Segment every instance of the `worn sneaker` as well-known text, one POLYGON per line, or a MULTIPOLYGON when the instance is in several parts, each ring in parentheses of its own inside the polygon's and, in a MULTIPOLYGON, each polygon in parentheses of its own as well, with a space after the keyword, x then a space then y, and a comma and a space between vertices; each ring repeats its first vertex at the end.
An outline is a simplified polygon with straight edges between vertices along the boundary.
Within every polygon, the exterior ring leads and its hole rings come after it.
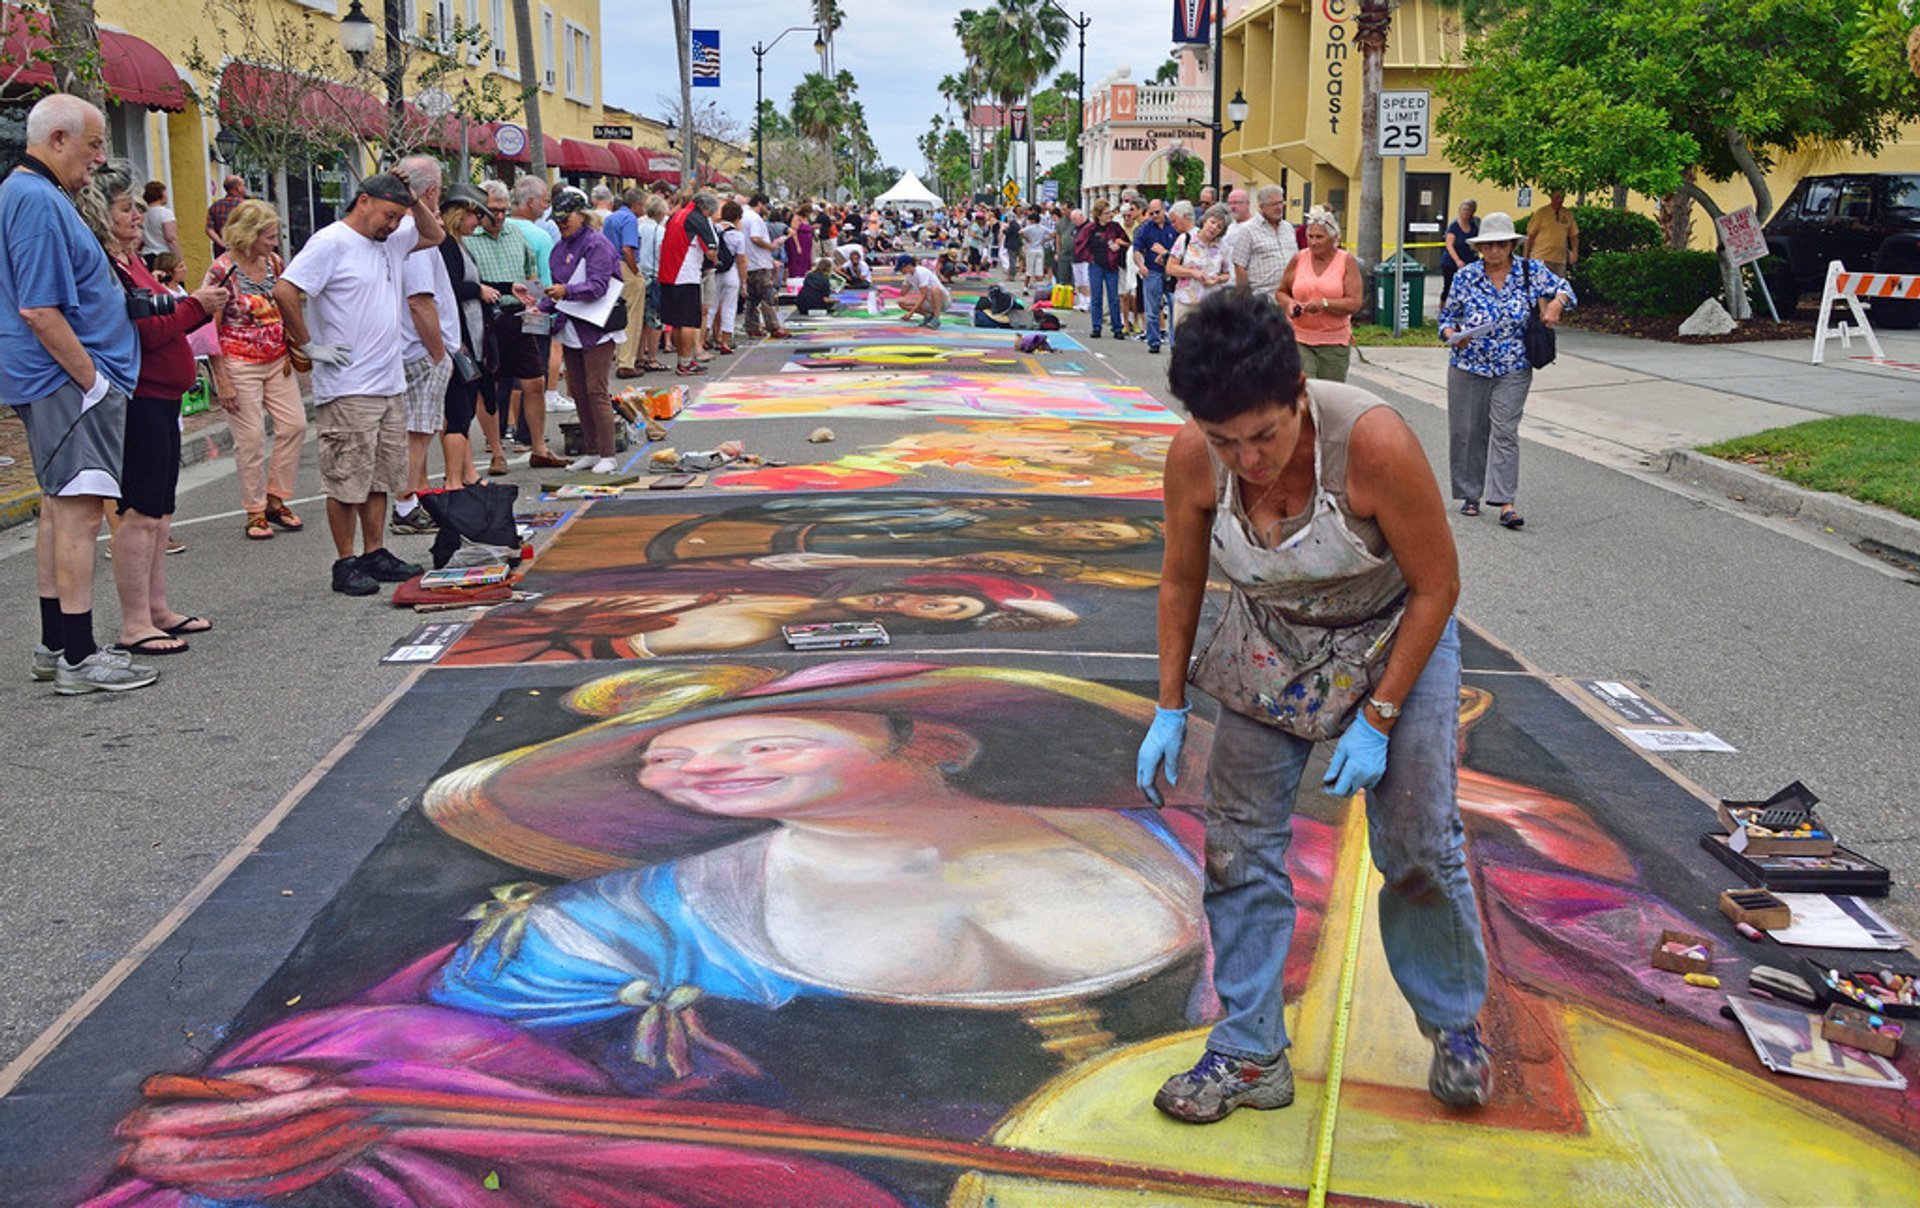
POLYGON ((391 532, 422 534, 438 532, 438 527, 424 506, 417 506, 413 511, 403 516, 397 512, 392 515, 388 527, 391 532))
POLYGON ((56 677, 56 665, 59 659, 59 652, 51 649, 40 643, 36 643, 30 666, 31 679, 36 682, 53 682, 56 677))
POLYGON ((590 468, 592 473, 602 475, 614 473, 617 469, 617 463, 611 458, 602 457, 596 460, 590 468))
POLYGON ((389 551, 383 547, 361 555, 359 560, 361 570, 376 580, 384 582, 402 582, 424 573, 425 568, 421 565, 400 560, 389 551))
POLYGON ((1462 1030, 1443 1030, 1421 1024, 1421 1032, 1433 1042, 1435 1052, 1429 1075, 1429 1091, 1438 1101, 1457 1107, 1482 1106, 1490 1100, 1493 1082, 1491 1058, 1481 1039, 1477 1024, 1462 1030))
POLYGON ((378 594, 380 582, 364 569, 358 556, 337 559, 332 568, 332 591, 351 596, 364 596, 378 594))
POLYGON ((102 647, 76 666, 68 664, 63 657, 56 660, 54 678, 56 694, 77 695, 103 691, 120 692, 148 686, 158 679, 157 671, 152 667, 135 663, 127 651, 102 647))
POLYGON ((598 460, 597 456, 590 454, 586 454, 573 459, 566 467, 571 472, 589 472, 598 460))
POLYGON ((1168 1079, 1155 1096, 1154 1105, 1165 1114, 1189 1123, 1209 1123, 1218 1121, 1242 1105, 1264 1110, 1286 1107, 1294 1100, 1294 1081, 1288 1056, 1284 1051, 1271 1063, 1265 1064, 1209 1050, 1191 1070, 1168 1079))

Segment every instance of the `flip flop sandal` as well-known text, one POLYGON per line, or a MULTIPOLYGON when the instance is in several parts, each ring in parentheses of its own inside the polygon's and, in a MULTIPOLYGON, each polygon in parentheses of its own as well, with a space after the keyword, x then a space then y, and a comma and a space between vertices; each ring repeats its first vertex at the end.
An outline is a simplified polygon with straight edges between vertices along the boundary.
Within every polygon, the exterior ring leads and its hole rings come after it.
POLYGON ((185 620, 173 626, 163 628, 163 632, 170 636, 177 637, 185 635, 206 633, 212 630, 214 624, 204 618, 190 614, 185 620))
POLYGON ((1503 510, 1499 518, 1499 523, 1508 529, 1517 530, 1523 527, 1525 523, 1524 517, 1514 509, 1508 508, 1503 510))
POLYGON ((1481 515, 1481 508, 1480 501, 1475 499, 1468 499, 1463 501, 1459 509, 1460 514, 1471 517, 1481 515))
POLYGON ((304 523, 289 509, 282 507, 278 509, 270 509, 266 514, 266 519, 274 526, 286 532, 298 532, 304 530, 304 523))
POLYGON ((163 656, 187 653, 190 647, 188 643, 176 637, 161 634, 147 637, 131 643, 120 643, 120 648, 137 655, 163 656))

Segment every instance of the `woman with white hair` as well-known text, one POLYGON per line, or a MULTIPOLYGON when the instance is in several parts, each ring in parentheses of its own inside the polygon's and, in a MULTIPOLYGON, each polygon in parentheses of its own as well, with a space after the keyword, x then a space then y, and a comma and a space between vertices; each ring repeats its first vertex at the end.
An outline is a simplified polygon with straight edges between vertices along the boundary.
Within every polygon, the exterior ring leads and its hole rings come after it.
POLYGON ((1277 301, 1292 322, 1304 372, 1309 379, 1345 382, 1351 357, 1352 317, 1364 304, 1364 291, 1358 261, 1339 247, 1339 222, 1329 210, 1315 207, 1305 218, 1307 249, 1305 254, 1289 259, 1277 293, 1277 301))
MULTIPOLYGON (((1232 271, 1223 237, 1231 217, 1225 206, 1216 204, 1208 208, 1199 222, 1190 226, 1175 242, 1167 259, 1166 275, 1175 279, 1172 306, 1172 322, 1176 332, 1182 318, 1211 292, 1232 281, 1232 271)), ((1193 222, 1192 206, 1183 200, 1175 204, 1174 213, 1184 224, 1193 222)))

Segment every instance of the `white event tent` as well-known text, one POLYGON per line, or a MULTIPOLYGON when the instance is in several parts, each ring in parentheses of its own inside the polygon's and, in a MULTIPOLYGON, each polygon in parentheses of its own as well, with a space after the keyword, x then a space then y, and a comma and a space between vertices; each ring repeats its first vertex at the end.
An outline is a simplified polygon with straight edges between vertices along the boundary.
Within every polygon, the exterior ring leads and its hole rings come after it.
POLYGON ((939 209, 943 204, 942 200, 922 183, 915 173, 907 171, 893 187, 875 199, 875 205, 891 205, 917 209, 926 208, 939 209))

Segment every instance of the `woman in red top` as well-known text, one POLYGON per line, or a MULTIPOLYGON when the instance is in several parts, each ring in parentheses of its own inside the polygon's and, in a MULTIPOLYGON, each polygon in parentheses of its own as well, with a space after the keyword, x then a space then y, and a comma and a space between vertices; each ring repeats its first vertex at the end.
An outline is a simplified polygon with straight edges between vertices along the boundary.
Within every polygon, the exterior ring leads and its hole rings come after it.
POLYGON ((272 539, 275 530, 300 531, 305 525, 286 505, 293 492, 306 426, 305 406, 287 351, 281 315, 272 293, 284 264, 277 252, 281 225, 276 211, 264 201, 249 198, 233 208, 222 231, 228 249, 212 264, 204 284, 225 286, 232 298, 217 319, 221 354, 212 361, 218 398, 233 434, 236 469, 248 539, 272 539), (272 419, 272 438, 265 426, 272 419))
POLYGON ((170 313, 135 318, 142 347, 140 374, 127 410, 118 524, 112 542, 115 581, 123 615, 117 644, 139 656, 182 653, 189 647, 183 636, 211 629, 209 621, 173 610, 167 600, 165 554, 181 464, 180 404, 183 394, 194 384, 198 372, 185 335, 225 307, 227 291, 210 285, 187 297, 175 299, 151 274, 138 254, 143 222, 130 168, 117 162, 98 172, 80 207, 129 291, 130 305, 160 303, 173 302, 170 313))

